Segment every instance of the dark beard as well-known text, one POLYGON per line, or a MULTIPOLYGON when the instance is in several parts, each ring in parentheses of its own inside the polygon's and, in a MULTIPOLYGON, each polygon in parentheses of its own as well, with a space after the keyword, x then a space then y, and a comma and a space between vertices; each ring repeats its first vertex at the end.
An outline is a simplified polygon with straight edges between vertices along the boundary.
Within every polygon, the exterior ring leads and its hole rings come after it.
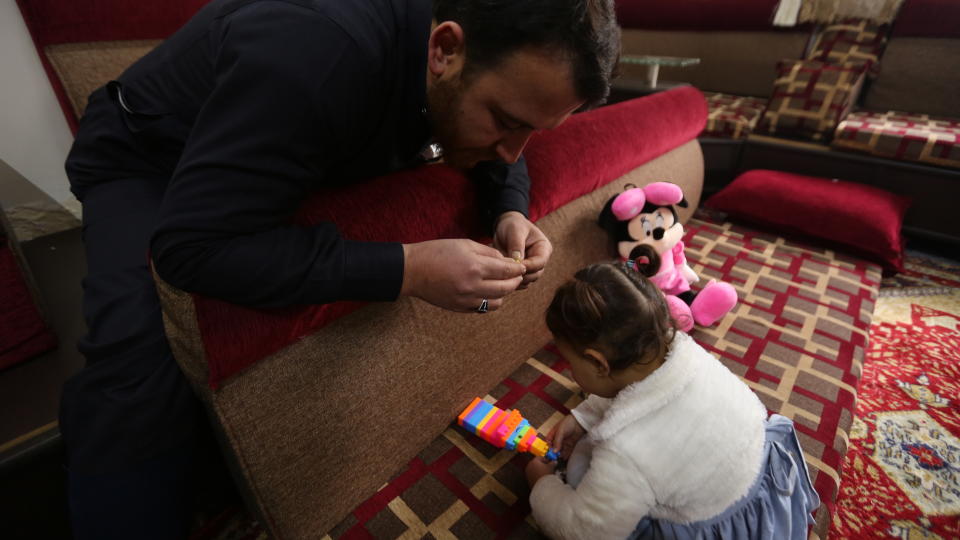
POLYGON ((455 82, 438 81, 427 92, 428 114, 428 120, 434 140, 446 149, 448 147, 452 149, 456 143, 455 134, 458 112, 462 98, 463 87, 459 80, 455 82))

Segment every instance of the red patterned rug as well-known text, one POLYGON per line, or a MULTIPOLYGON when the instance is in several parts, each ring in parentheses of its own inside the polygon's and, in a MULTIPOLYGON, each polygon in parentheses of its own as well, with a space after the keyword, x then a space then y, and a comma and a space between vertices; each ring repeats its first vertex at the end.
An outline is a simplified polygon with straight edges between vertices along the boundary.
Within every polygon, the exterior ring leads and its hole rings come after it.
POLYGON ((919 539, 960 538, 960 364, 960 264, 915 255, 907 259, 907 272, 883 281, 870 333, 870 346, 865 359, 855 415, 830 537, 835 538, 888 538, 919 539))

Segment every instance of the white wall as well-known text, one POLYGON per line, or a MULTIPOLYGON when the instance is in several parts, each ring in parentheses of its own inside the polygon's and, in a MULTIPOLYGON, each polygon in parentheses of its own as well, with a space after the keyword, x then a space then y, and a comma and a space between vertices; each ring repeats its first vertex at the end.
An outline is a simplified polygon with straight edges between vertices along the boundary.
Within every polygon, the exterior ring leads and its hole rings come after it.
POLYGON ((73 139, 71 132, 44 70, 15 0, 0 0, 0 158, 57 202, 76 212, 78 204, 70 193, 63 165, 73 139))

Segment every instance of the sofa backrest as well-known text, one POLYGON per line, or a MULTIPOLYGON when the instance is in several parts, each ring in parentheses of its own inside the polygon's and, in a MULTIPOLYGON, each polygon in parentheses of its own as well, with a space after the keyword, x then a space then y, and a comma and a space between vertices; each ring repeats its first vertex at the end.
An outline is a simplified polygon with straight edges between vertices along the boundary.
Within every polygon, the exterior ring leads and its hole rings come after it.
MULTIPOLYGON (((809 32, 786 31, 708 31, 623 29, 623 54, 680 56, 700 58, 698 65, 681 68, 664 66, 660 68, 659 79, 666 81, 680 81, 687 82, 705 91, 769 98, 777 74, 776 67, 778 61, 785 58, 802 58, 809 36, 809 32)), ((642 76, 643 67, 621 65, 622 76, 642 76)))
MULTIPOLYGON (((698 65, 681 68, 660 67, 660 80, 687 82, 705 91, 761 97, 769 97, 776 74, 776 63, 783 58, 799 58, 804 54, 810 35, 810 27, 806 25, 789 29, 774 28, 772 23, 779 0, 695 0, 660 2, 637 0, 617 0, 618 19, 623 29, 623 54, 676 56, 700 58, 698 65)), ((621 65, 623 76, 642 77, 644 68, 640 66, 621 65)))
POLYGON ((118 76, 130 65, 175 31, 209 0, 166 0, 162 2, 132 2, 128 0, 17 0, 45 70, 70 126, 75 132, 89 95, 95 89, 118 76))
POLYGON ((906 0, 894 24, 891 38, 881 59, 879 76, 868 90, 864 105, 869 110, 887 111, 892 110, 960 118, 960 3, 956 0, 906 0))

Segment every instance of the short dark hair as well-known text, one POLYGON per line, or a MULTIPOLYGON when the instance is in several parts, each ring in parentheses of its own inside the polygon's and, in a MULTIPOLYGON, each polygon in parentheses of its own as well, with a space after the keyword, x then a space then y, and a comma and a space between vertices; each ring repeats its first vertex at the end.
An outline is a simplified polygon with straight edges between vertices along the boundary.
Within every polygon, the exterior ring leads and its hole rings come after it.
POLYGON ((611 369, 620 370, 637 363, 650 363, 666 357, 677 330, 662 291, 645 276, 623 263, 599 263, 584 268, 576 273, 574 279, 559 287, 546 313, 546 323, 556 339, 566 342, 581 352, 587 348, 597 348, 607 356, 611 369))
POLYGON ((571 60, 576 94, 586 102, 583 108, 590 108, 603 103, 609 94, 611 79, 615 76, 620 50, 620 32, 616 19, 613 0, 433 0, 434 16, 438 22, 453 21, 463 26, 467 47, 467 71, 494 67, 509 54, 529 46, 552 48, 571 60))

